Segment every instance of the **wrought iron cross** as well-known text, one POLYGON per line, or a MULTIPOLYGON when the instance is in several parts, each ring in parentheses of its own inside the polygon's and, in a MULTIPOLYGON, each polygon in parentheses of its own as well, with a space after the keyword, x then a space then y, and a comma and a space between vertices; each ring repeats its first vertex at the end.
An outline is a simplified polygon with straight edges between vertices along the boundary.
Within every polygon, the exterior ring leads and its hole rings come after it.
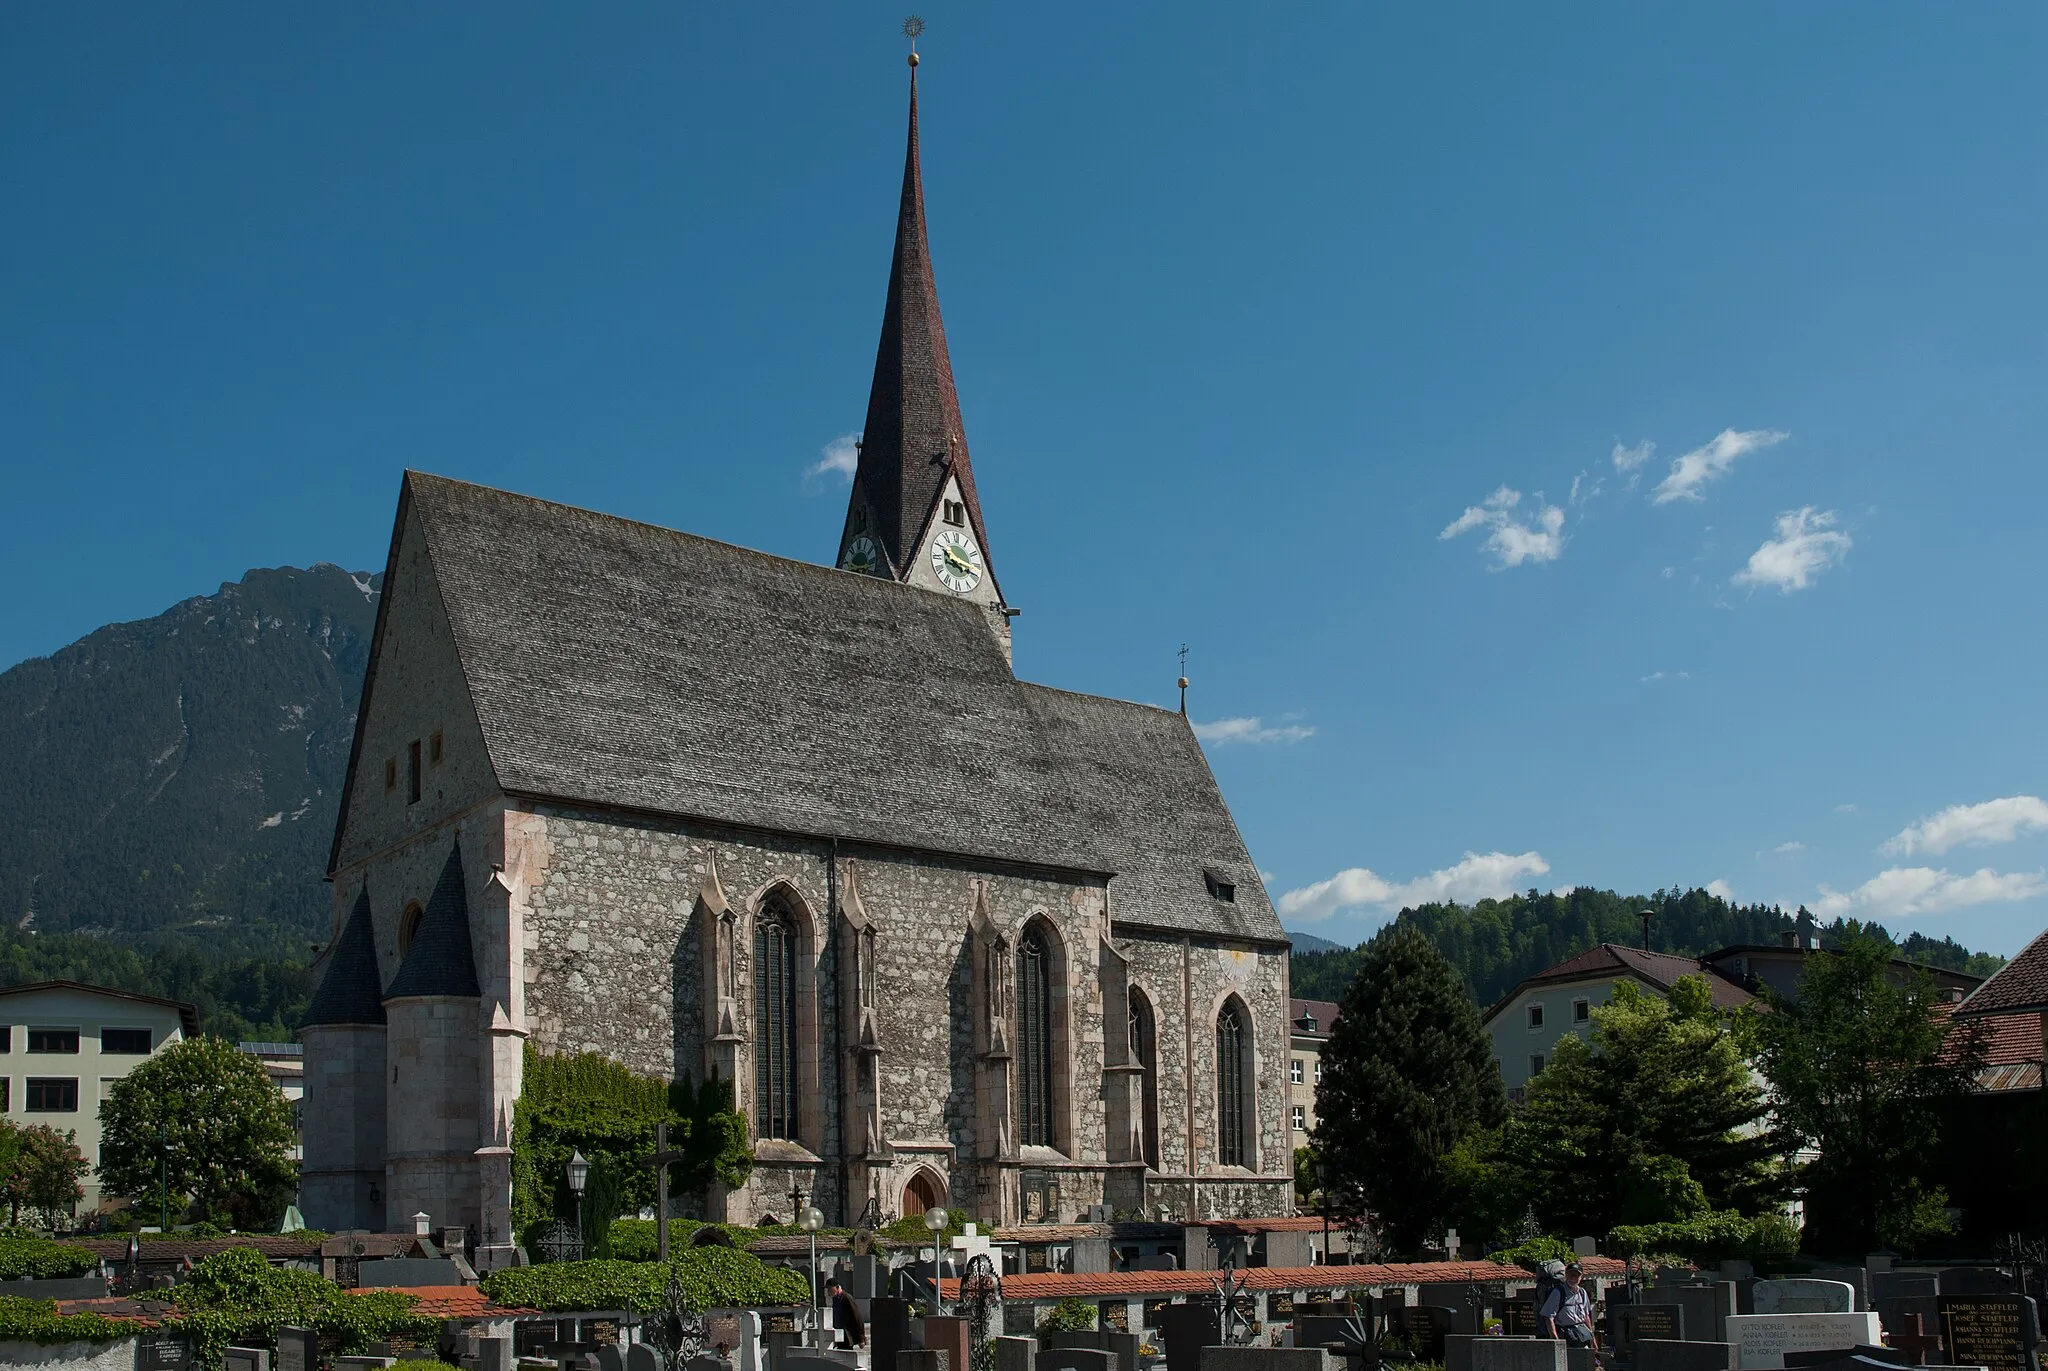
POLYGON ((668 1125, 664 1122, 657 1124, 655 1152, 637 1159, 641 1164, 653 1166, 655 1172, 657 1237, 658 1259, 665 1264, 669 1261, 668 1198, 667 1167, 688 1161, 687 1153, 669 1148, 668 1143, 668 1125))

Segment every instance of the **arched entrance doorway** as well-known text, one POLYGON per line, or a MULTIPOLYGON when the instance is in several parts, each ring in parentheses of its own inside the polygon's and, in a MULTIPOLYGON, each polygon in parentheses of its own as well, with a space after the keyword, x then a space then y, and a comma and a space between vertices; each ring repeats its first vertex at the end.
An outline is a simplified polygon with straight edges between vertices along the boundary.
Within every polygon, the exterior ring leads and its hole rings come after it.
POLYGON ((929 1208, 946 1206, 946 1194, 944 1184, 936 1174, 928 1169, 920 1169, 910 1180, 903 1191, 901 1217, 922 1216, 929 1208))

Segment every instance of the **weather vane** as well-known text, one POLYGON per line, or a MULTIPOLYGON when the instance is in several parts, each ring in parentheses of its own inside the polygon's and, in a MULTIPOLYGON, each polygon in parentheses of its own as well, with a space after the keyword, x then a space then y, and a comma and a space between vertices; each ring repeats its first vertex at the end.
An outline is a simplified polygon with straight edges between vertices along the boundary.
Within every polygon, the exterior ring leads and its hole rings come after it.
POLYGON ((921 16, 913 14, 905 19, 902 25, 902 32, 906 38, 910 40, 913 56, 917 38, 922 34, 925 28, 925 24, 921 16))
POLYGON ((1186 694, 1189 683, 1186 673, 1186 663, 1188 651, 1188 647, 1184 642, 1179 649, 1180 675, 1178 682, 1180 693, 1180 714, 1186 716, 1186 694))

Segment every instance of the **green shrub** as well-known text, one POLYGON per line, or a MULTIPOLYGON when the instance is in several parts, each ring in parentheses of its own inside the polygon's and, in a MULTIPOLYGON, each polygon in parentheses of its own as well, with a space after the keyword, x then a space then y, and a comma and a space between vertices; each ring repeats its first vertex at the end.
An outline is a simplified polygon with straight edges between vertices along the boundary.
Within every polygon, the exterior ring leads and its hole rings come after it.
POLYGON ((1062 1300, 1041 1319, 1038 1326, 1039 1333, 1086 1331, 1095 1329, 1097 1314, 1095 1307, 1078 1298, 1071 1297, 1062 1300))
MULTIPOLYGON (((926 1226, 922 1213, 905 1216, 878 1230, 878 1235, 896 1245, 916 1245, 929 1246, 932 1239, 931 1230, 926 1226)), ((941 1234, 942 1241, 949 1241, 952 1237, 960 1235, 967 1223, 973 1221, 968 1210, 950 1209, 948 1227, 941 1234)), ((983 1225, 985 1230, 993 1225, 983 1225)))
POLYGON ((81 1341, 110 1341, 133 1336, 137 1330, 135 1325, 96 1314, 58 1315, 55 1300, 0 1296, 0 1341, 21 1341, 47 1345, 81 1341))
POLYGON ((748 1251, 720 1247, 674 1248, 669 1269, 652 1262, 598 1260, 501 1269, 483 1278, 482 1291, 498 1304, 550 1312, 655 1308, 663 1302, 670 1268, 676 1273, 692 1309, 806 1304, 810 1288, 801 1273, 767 1265, 748 1251))
POLYGON ((226 1346, 237 1343, 268 1344, 274 1341, 278 1327, 309 1326, 347 1353, 362 1352, 370 1343, 401 1337, 432 1339, 441 1321, 416 1313, 417 1297, 398 1291, 349 1292, 313 1273, 273 1267, 253 1248, 233 1248, 206 1258, 172 1294, 176 1314, 166 1325, 191 1337, 201 1362, 216 1367, 226 1346))
POLYGON ((1511 1247, 1490 1253, 1487 1259, 1500 1264, 1520 1265, 1532 1268, 1547 1260, 1573 1261, 1575 1254, 1572 1245, 1559 1238, 1547 1235, 1523 1241, 1511 1247))
POLYGON ((1677 1255, 1693 1263, 1706 1264, 1734 1258, 1768 1262, 1787 1258, 1797 1253, 1799 1232, 1783 1215, 1771 1214, 1750 1220, 1733 1211, 1715 1211, 1678 1221, 1655 1224, 1620 1226, 1611 1231, 1609 1241, 1617 1256, 1630 1257, 1654 1253, 1677 1255))
POLYGON ((0 1238, 0 1280, 75 1278, 98 1270, 98 1258, 85 1248, 59 1243, 42 1237, 13 1237, 0 1238))

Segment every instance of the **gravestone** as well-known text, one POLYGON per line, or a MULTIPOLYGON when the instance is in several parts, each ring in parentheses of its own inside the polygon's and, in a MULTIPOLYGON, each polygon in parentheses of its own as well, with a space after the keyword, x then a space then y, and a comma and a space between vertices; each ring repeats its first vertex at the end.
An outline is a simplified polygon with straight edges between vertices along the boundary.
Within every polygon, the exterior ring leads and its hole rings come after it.
POLYGON ((1737 1367, 1745 1371, 1761 1368, 1782 1371, 1786 1352, 1838 1350, 1846 1354, 1859 1345, 1875 1345, 1880 1341, 1881 1327, 1874 1312, 1844 1312, 1830 1313, 1791 1313, 1735 1315, 1728 1318, 1726 1340, 1737 1347, 1737 1367))
POLYGON ((858 1364, 849 1354, 818 1349, 796 1351, 788 1354, 773 1371, 840 1371, 858 1364))
POLYGON ((1733 1344, 1724 1342, 1642 1339, 1636 1343, 1635 1371, 1734 1371, 1736 1363, 1736 1350, 1733 1344))
POLYGON ((1873 1302, 1888 1335, 1921 1334, 1939 1341, 1940 1325, 1938 1286, 1932 1277, 1926 1277, 1923 1285, 1908 1288, 1925 1289, 1925 1293, 1880 1295, 1873 1302))
POLYGON ((1568 1371, 1565 1344, 1560 1341, 1545 1339, 1496 1338, 1480 1337, 1470 1343, 1471 1371, 1568 1371))
POLYGON ((598 1346, 595 1353, 597 1361, 598 1371, 625 1371, 625 1362, 623 1354, 616 1343, 606 1343, 598 1346))
POLYGON ((1894 1315, 1881 1310, 1880 1314, 1890 1346, 1901 1354, 1908 1365, 1923 1366, 1942 1357, 1943 1345, 1941 1337, 1933 1331, 1918 1313, 1894 1315))
POLYGON ((1864 1267, 1826 1267, 1814 1270, 1811 1274, 1811 1279, 1835 1281, 1850 1285, 1855 1294, 1855 1310, 1861 1312, 1871 1309, 1868 1273, 1864 1267))
MULTIPOLYGON (((1482 1339, 1479 1335, 1453 1334, 1448 1336, 1445 1341, 1444 1371, 1472 1371, 1471 1344, 1482 1339)), ((1297 1336, 1297 1345, 1303 1345, 1297 1336)))
POLYGON ((1114 1354, 1103 1349, 1069 1347, 1040 1349, 1037 1360, 1037 1371, 1115 1371, 1116 1361, 1114 1354))
POLYGON ((1326 1371, 1330 1364, 1327 1354, 1316 1348, 1286 1348, 1212 1345, 1203 1348, 1198 1371, 1326 1371))
POLYGON ((643 1343, 633 1343, 627 1348, 625 1359, 625 1371, 663 1371, 660 1355, 650 1346, 643 1343))
POLYGON ((1511 1337, 1535 1337, 1542 1336, 1536 1313, 1537 1303, 1534 1299, 1510 1298, 1501 1303, 1501 1323, 1503 1335, 1511 1337))
POLYGON ((1579 1347, 1567 1344, 1566 1351, 1567 1371, 1601 1371, 1599 1359, 1592 1347, 1579 1347))
POLYGON ((1140 1345, 1144 1342, 1138 1334, 1119 1329, 1105 1329, 1102 1333, 1102 1347, 1113 1355, 1118 1371, 1137 1371, 1140 1345))
POLYGON ((2039 1326, 2033 1299, 2015 1294, 1988 1294, 1984 1295, 1942 1295, 1939 1300, 1944 1342, 1950 1363, 1985 1366, 1991 1371, 2038 1371, 2039 1326))
POLYGON ((896 1353, 893 1364, 894 1371, 955 1371, 946 1352, 938 1349, 906 1349, 896 1353))
POLYGON ((1829 1314, 1855 1312, 1855 1288, 1845 1282, 1803 1278, 1758 1281, 1751 1292, 1756 1315, 1829 1314))
POLYGON ((1660 1303, 1656 1304, 1612 1304, 1608 1305, 1609 1339, 1614 1359, 1633 1363, 1637 1341, 1648 1338, 1670 1341, 1683 1341, 1685 1334, 1684 1311, 1681 1305, 1660 1303))
POLYGON ((970 1321, 964 1317, 932 1315, 924 1318, 922 1328, 922 1344, 927 1349, 943 1349, 949 1353, 952 1366, 966 1370, 969 1364, 970 1321))
POLYGON ((1403 1330, 1412 1342, 1418 1360, 1441 1363, 1444 1355, 1444 1339, 1456 1328, 1457 1310, 1440 1306, 1418 1305, 1402 1309, 1401 1319, 1403 1330))
POLYGON ((513 1339, 508 1336, 480 1336, 475 1339, 477 1371, 513 1371, 514 1359, 513 1339))
POLYGON ((1724 1322, 1727 1316, 1736 1312, 1736 1286, 1731 1282, 1714 1281, 1668 1286, 1655 1292, 1659 1303, 1675 1303, 1682 1307, 1685 1337, 1690 1341, 1717 1342, 1725 1337, 1724 1322))
MULTIPOLYGON (((765 1330, 762 1335, 762 1342, 770 1371, 780 1371, 784 1358, 791 1352, 802 1346, 802 1334, 792 1327, 765 1330)), ((608 1371, 608 1368, 599 1367, 598 1371, 608 1371)))
POLYGON ((1354 1322, 1363 1327, 1369 1321, 1363 1316, 1309 1315, 1297 1314, 1293 1323, 1295 1346, 1325 1348, 1333 1344, 1357 1345, 1350 1331, 1354 1322))
POLYGON ((229 1346, 223 1354, 223 1371, 269 1371, 270 1356, 267 1349, 229 1346))
POLYGON ((277 1371, 321 1371, 317 1331, 306 1328, 285 1326, 277 1330, 277 1353, 275 1363, 277 1371))
POLYGON ((1994 1268, 1972 1267, 1953 1267, 1940 1271, 1938 1294, 1945 1295, 2009 1294, 2013 1292, 2013 1285, 2010 1277, 2004 1272, 1994 1268))
POLYGON ((899 1297, 877 1296, 871 1301, 868 1333, 872 1366, 878 1371, 886 1371, 894 1366, 897 1353, 911 1346, 908 1302, 899 1297))
POLYGON ((727 1358, 718 1356, 712 1353, 699 1353, 683 1363, 683 1371, 733 1371, 733 1363, 727 1358))
POLYGON ((1846 1350, 1823 1350, 1786 1353, 1784 1360, 1788 1371, 1825 1366, 1860 1357, 1877 1364, 1898 1367, 1905 1365, 1901 1355, 1886 1346, 1860 1345, 1846 1350))
POLYGON ((1203 1347, 1220 1342, 1220 1325, 1217 1310, 1206 1304, 1182 1303, 1167 1306, 1163 1311, 1160 1326, 1169 1371, 1200 1371, 1203 1347))
POLYGON ((993 1338, 995 1371, 1036 1371, 1035 1364, 1037 1346, 1034 1338, 1004 1335, 993 1338))
POLYGON ((1938 1273, 1923 1271, 1900 1271, 1870 1272, 1869 1285, 1871 1301, 1874 1306, 1888 1299, 1931 1297, 1940 1294, 1938 1273))

